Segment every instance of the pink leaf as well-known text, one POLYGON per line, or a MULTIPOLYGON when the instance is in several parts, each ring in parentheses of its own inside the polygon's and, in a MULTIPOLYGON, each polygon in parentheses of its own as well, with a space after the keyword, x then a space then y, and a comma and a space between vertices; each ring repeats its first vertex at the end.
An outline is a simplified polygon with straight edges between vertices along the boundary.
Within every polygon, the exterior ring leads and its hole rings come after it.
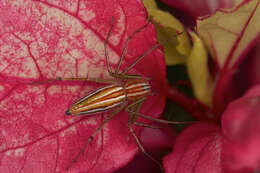
MULTIPOLYGON (((165 125, 166 126, 162 129, 158 129, 144 128, 140 136, 141 141, 147 152, 154 158, 159 161, 160 161, 165 154, 169 152, 171 148, 175 141, 176 135, 173 131, 169 126, 165 125)), ((116 171, 115 173, 134 173, 132 172, 139 173, 147 172, 152 173, 161 173, 161 171, 160 167, 156 164, 149 158, 140 151, 139 151, 138 155, 127 165, 124 167, 116 171)))
POLYGON ((213 13, 217 10, 223 8, 228 8, 232 7, 232 1, 230 0, 202 0, 198 1, 188 0, 161 0, 165 3, 170 6, 174 8, 178 8, 188 13, 195 18, 199 17, 197 16, 202 16, 209 15, 213 13))
POLYGON ((201 124, 203 123, 192 125, 183 131, 177 139, 171 154, 164 158, 164 166, 167 173, 190 173, 199 172, 203 173, 209 172, 242 173, 250 173, 259 171, 260 153, 259 147, 260 143, 259 127, 260 121, 259 115, 260 113, 260 93, 259 84, 251 89, 242 97, 230 103, 222 116, 221 132, 219 127, 215 125, 207 123, 201 124))
POLYGON ((260 54, 260 39, 256 44, 253 49, 251 49, 249 53, 248 52, 247 57, 243 63, 241 63, 238 73, 237 72, 234 78, 234 85, 238 87, 238 88, 242 88, 239 91, 243 93, 248 89, 255 85, 260 83, 260 60, 259 58, 260 54))
POLYGON ((244 97, 251 97, 260 96, 260 84, 256 85, 255 85, 250 88, 245 94, 244 97))
POLYGON ((259 133, 260 127, 259 128, 260 118, 259 116, 260 112, 260 97, 259 86, 251 90, 246 96, 231 102, 224 113, 222 117, 222 131, 225 138, 226 139, 223 144, 223 164, 224 168, 228 173, 239 172, 253 172, 259 168, 260 156, 260 151, 259 147, 260 143, 260 137, 259 133))
MULTIPOLYGON (((1 71, 0 78, 1 87, 0 94, 1 99, 0 120, 0 171, 5 172, 65 172, 65 168, 70 164, 72 160, 81 149, 89 136, 104 118, 105 113, 95 116, 65 117, 65 111, 73 102, 100 86, 89 82, 66 81, 32 84, 28 82, 40 82, 46 78, 67 77, 80 77, 111 78, 106 69, 103 46, 106 36, 111 25, 112 15, 114 19, 114 27, 109 42, 108 47, 112 69, 115 67, 127 37, 134 31, 146 23, 146 12, 142 5, 139 1, 116 0, 112 1, 94 1, 90 0, 80 1, 32 1, 28 0, 20 1, 10 1, 6 0, 0 2, 0 56, 1 60, 0 67, 1 71)), ((128 163, 134 156, 138 149, 127 127, 128 114, 122 110, 114 119, 110 121, 87 148, 84 153, 68 172, 111 172, 128 163)), ((130 71, 136 73, 152 78, 153 95, 143 105, 142 112, 157 117, 161 113, 165 103, 165 93, 166 82, 165 64, 160 50, 156 50, 147 56, 130 71)), ((153 26, 149 25, 143 32, 139 33, 130 41, 127 53, 122 66, 124 68, 131 64, 137 57, 150 48, 157 42, 153 26)), ((141 129, 135 128, 138 135, 141 129)))
POLYGON ((177 139, 176 143, 171 154, 170 154, 164 158, 164 166, 166 173, 209 173, 207 172, 216 173, 220 173, 221 171, 220 157, 221 153, 221 136, 220 129, 216 125, 199 123, 200 124, 195 124, 189 127, 183 131, 177 139))
MULTIPOLYGON (((232 79, 238 70, 239 66, 248 56, 246 56, 250 49, 253 48, 259 39, 260 31, 260 23, 258 22, 260 18, 260 10, 259 6, 260 2, 259 0, 252 0, 247 3, 243 4, 239 4, 237 7, 230 11, 222 12, 218 12, 208 18, 201 20, 197 20, 197 29, 199 34, 203 40, 215 62, 218 69, 215 76, 216 84, 213 99, 213 101, 215 112, 219 113, 219 115, 223 112, 226 106, 229 102, 235 98, 236 94, 236 88, 231 86, 232 84, 232 79)), ((238 3, 238 0, 234 1, 238 3)))

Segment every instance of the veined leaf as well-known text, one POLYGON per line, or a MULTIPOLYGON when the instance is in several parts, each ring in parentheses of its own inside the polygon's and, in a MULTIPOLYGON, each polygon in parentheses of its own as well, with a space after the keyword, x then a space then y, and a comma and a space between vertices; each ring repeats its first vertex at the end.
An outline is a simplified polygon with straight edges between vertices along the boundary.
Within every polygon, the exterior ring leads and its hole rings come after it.
POLYGON ((144 4, 146 7, 148 11, 150 18, 152 18, 157 30, 157 37, 159 42, 163 43, 164 51, 167 65, 174 65, 186 62, 187 56, 189 55, 190 51, 190 44, 188 36, 183 26, 177 19, 167 12, 161 11, 163 10, 158 9, 154 2, 154 1, 147 0, 143 0, 144 4))
POLYGON ((206 19, 197 21, 197 30, 200 36, 204 41, 212 56, 216 61, 221 69, 225 68, 229 69, 233 67, 245 54, 253 44, 255 40, 259 37, 260 31, 260 13, 259 0, 254 0, 250 2, 234 9, 229 12, 218 12, 214 15, 206 19))
POLYGON ((207 51, 199 37, 193 32, 189 32, 193 40, 193 47, 187 61, 187 68, 190 79, 193 87, 194 93, 198 100, 199 100, 205 104, 210 106, 211 105, 212 93, 213 85, 209 72, 208 66, 207 51))

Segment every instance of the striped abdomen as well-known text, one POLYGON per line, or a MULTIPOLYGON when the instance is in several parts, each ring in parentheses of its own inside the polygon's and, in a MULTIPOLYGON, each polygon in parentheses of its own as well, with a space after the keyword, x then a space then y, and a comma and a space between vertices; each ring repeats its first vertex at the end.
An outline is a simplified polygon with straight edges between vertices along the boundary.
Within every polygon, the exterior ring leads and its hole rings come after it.
POLYGON ((127 83, 126 83, 125 87, 127 98, 130 100, 137 100, 141 98, 146 96, 151 90, 151 87, 149 83, 145 81, 135 80, 137 81, 131 81, 127 83))
POLYGON ((123 103, 127 100, 137 100, 145 96, 146 96, 146 94, 150 92, 151 88, 148 82, 136 80, 137 81, 131 81, 126 83, 124 87, 120 85, 110 85, 106 87, 101 88, 93 92, 82 98, 72 105, 66 112, 67 115, 71 115, 86 114, 96 113, 109 110, 123 103))
POLYGON ((100 112, 108 110, 117 106, 123 103, 125 99, 126 95, 125 95, 123 87, 119 85, 110 85, 105 87, 104 87, 97 90, 93 92, 82 98, 72 105, 66 112, 67 115, 74 114, 74 115, 79 114, 88 114, 100 112))

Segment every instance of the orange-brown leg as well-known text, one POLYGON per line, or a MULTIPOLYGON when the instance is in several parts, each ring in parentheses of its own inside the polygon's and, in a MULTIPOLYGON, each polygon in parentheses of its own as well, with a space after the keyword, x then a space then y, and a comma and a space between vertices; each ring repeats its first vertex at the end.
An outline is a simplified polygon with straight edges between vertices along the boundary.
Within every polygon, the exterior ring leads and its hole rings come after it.
POLYGON ((149 25, 150 21, 149 19, 147 23, 136 30, 128 37, 124 45, 122 52, 120 56, 120 58, 115 71, 115 74, 119 74, 120 67, 124 58, 125 52, 126 54, 127 47, 129 42, 135 35, 136 34, 140 32, 149 25))
POLYGON ((110 120, 119 112, 125 107, 125 104, 122 104, 122 105, 112 112, 111 113, 110 115, 106 117, 104 121, 100 124, 88 138, 86 142, 78 154, 74 157, 70 163, 66 168, 66 170, 69 170, 73 164, 77 161, 81 154, 83 154, 85 150, 89 143, 90 144, 94 138, 98 133, 104 126, 109 120, 110 120))
POLYGON ((151 156, 151 155, 146 152, 139 139, 136 135, 132 127, 132 121, 129 121, 128 123, 128 127, 130 132, 134 138, 140 150, 149 158, 159 166, 161 170, 163 170, 162 166, 159 161, 158 161, 151 156))
POLYGON ((140 122, 136 122, 136 120, 133 124, 137 126, 150 128, 155 129, 160 129, 164 127, 162 127, 156 126, 148 124, 147 124, 140 122))
POLYGON ((131 134, 134 138, 140 150, 149 158, 160 167, 160 168, 163 172, 163 168, 159 161, 158 161, 152 157, 149 153, 147 153, 142 145, 140 140, 139 139, 136 135, 132 126, 136 120, 137 118, 136 114, 131 113, 134 112, 139 112, 139 108, 140 109, 143 102, 139 102, 138 104, 133 105, 129 108, 129 107, 128 105, 128 109, 132 109, 131 110, 131 112, 129 114, 128 127, 131 134))
POLYGON ((170 121, 154 118, 150 116, 137 112, 131 110, 131 108, 140 103, 142 103, 146 100, 145 96, 144 98, 142 98, 138 100, 135 102, 134 102, 127 107, 126 110, 129 113, 131 113, 146 119, 152 121, 165 124, 172 124, 176 125, 191 124, 197 122, 195 121, 186 121, 182 122, 170 121))

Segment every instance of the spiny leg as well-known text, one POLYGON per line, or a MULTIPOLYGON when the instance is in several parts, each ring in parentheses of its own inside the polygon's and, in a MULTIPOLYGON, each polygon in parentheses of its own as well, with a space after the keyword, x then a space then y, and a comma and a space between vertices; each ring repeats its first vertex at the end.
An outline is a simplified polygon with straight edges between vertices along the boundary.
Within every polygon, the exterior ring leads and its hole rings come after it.
POLYGON ((110 75, 112 76, 114 75, 114 71, 113 73, 109 62, 109 58, 107 50, 107 46, 109 39, 109 38, 111 34, 112 29, 114 24, 114 19, 112 15, 112 22, 106 38, 104 45, 104 50, 105 54, 106 62, 107 69, 110 75))
MULTIPOLYGON (((163 41, 160 43, 155 44, 154 46, 145 52, 140 56, 130 65, 126 68, 119 74, 123 75, 127 75, 126 73, 131 69, 140 61, 147 55, 160 46, 169 40, 170 38, 163 41)), ((177 36, 183 33, 182 31, 181 33, 177 33, 176 36, 177 36)))
MULTIPOLYGON (((133 128, 132 125, 136 120, 137 119, 137 115, 130 113, 129 114, 128 127, 131 134, 134 138, 140 150, 149 158, 158 165, 159 165, 160 169, 163 170, 162 165, 155 159, 149 154, 146 152, 138 137, 137 137, 133 128)), ((140 109, 143 103, 144 102, 139 102, 139 103, 134 105, 130 108, 128 108, 132 110, 131 111, 135 112, 139 112, 140 109)))
POLYGON ((130 113, 129 113, 130 115, 128 123, 128 127, 130 132, 134 138, 140 150, 149 158, 158 165, 159 165, 160 169, 163 170, 162 165, 155 159, 149 154, 147 153, 142 145, 140 140, 139 139, 136 135, 132 127, 132 125, 136 118, 134 114, 130 113))
POLYGON ((67 81, 65 80, 70 81, 71 79, 71 81, 75 80, 78 81, 83 80, 81 81, 86 81, 98 83, 105 84, 111 84, 118 83, 118 82, 112 79, 108 79, 96 78, 92 78, 86 77, 88 78, 78 77, 75 77, 71 78, 58 78, 56 79, 63 81, 67 81))
POLYGON ((108 121, 112 119, 115 115, 123 109, 125 105, 123 103, 120 107, 113 111, 110 115, 106 117, 104 121, 100 124, 98 128, 96 128, 94 132, 91 134, 87 140, 87 141, 82 148, 79 153, 75 156, 71 162, 66 168, 67 172, 73 164, 77 161, 80 156, 85 150, 89 143, 91 143, 93 139, 104 126, 108 121))
POLYGON ((145 52, 140 56, 130 65, 121 72, 120 74, 124 75, 128 75, 126 73, 131 69, 140 61, 147 55, 157 48, 163 44, 160 43, 155 44, 152 48, 151 48, 145 52))
POLYGON ((151 80, 151 78, 140 76, 142 75, 134 74, 116 74, 114 77, 121 79, 140 79, 151 80))
POLYGON ((130 35, 127 39, 124 45, 122 52, 120 56, 120 58, 115 71, 115 74, 118 74, 120 69, 120 67, 122 63, 125 53, 127 49, 128 44, 130 40, 131 39, 135 36, 134 35, 140 32, 145 28, 147 27, 150 22, 150 20, 148 20, 148 22, 144 25, 139 28, 130 35))
MULTIPOLYGON (((116 81, 111 79, 95 78, 90 78, 88 74, 88 73, 87 71, 86 77, 79 77, 63 78, 57 78, 60 80, 64 80, 62 81, 69 80, 73 80, 86 81, 98 83, 105 84, 112 84, 116 83, 116 81)), ((73 77, 73 74, 72 75, 73 77)))
POLYGON ((163 170, 162 165, 155 159, 149 154, 146 152, 139 139, 136 135, 132 127, 131 123, 132 122, 128 123, 128 125, 130 132, 134 138, 140 150, 149 158, 159 166, 161 170, 163 170))
MULTIPOLYGON (((148 124, 143 123, 141 122, 137 122, 137 119, 138 115, 134 114, 130 114, 134 125, 138 126, 151 128, 156 129, 158 129, 162 127, 155 126, 148 124)), ((132 112, 139 112, 141 108, 144 101, 144 99, 142 102, 138 102, 138 104, 135 104, 130 107, 128 105, 128 109, 131 109, 132 112)))
POLYGON ((196 121, 177 121, 179 122, 175 121, 169 121, 160 119, 154 118, 150 116, 145 115, 140 113, 133 112, 129 110, 126 110, 127 112, 135 114, 139 116, 148 120, 160 123, 167 124, 179 125, 190 124, 196 123, 196 121))
POLYGON ((160 129, 164 127, 162 127, 155 126, 148 124, 147 124, 140 122, 136 122, 136 120, 133 124, 137 126, 150 128, 155 129, 160 129))
POLYGON ((162 123, 171 124, 181 124, 185 123, 186 124, 188 122, 175 122, 169 121, 153 118, 149 116, 147 116, 143 114, 139 113, 139 109, 146 99, 146 97, 144 97, 134 102, 127 107, 126 110, 130 115, 128 123, 128 127, 130 131, 130 132, 136 141, 137 144, 140 149, 144 154, 158 165, 161 169, 163 172, 163 168, 161 164, 149 154, 146 152, 139 139, 136 135, 132 127, 132 124, 136 122, 137 116, 141 116, 149 120, 162 123))
MULTIPOLYGON (((124 46, 123 49, 122 53, 121 53, 119 61, 116 68, 115 72, 113 72, 111 66, 109 62, 109 57, 107 49, 107 47, 110 35, 111 35, 112 29, 114 25, 114 19, 112 15, 112 20, 111 25, 106 38, 104 45, 104 50, 105 54, 106 62, 107 69, 110 75, 114 77, 120 78, 124 78, 125 80, 125 75, 118 75, 119 70, 126 50, 129 42, 131 38, 133 38, 135 34, 142 31, 150 22, 149 20, 145 25, 144 25, 135 31, 128 37, 124 46)), ((107 80, 101 79, 91 79, 88 81, 95 81, 101 83, 110 83, 111 85, 111 82, 107 82, 107 80), (99 82, 100 81, 102 82, 99 82)), ((144 78, 139 75, 131 74, 133 75, 128 75, 128 78, 134 78, 132 79, 140 78, 144 78)), ((61 79, 64 80, 89 80, 85 78, 67 78, 65 79, 61 79)), ((150 80, 148 77, 147 80, 150 80)))
POLYGON ((131 104, 125 109, 126 111, 126 112, 139 116, 148 120, 149 120, 160 123, 167 124, 181 125, 186 124, 191 124, 197 122, 195 121, 188 121, 182 122, 170 121, 154 118, 150 116, 148 116, 138 112, 132 111, 131 108, 138 104, 142 103, 146 100, 145 96, 144 98, 142 98, 131 104))
POLYGON ((85 78, 78 77, 68 78, 63 78, 59 77, 54 79, 49 79, 42 81, 37 81, 29 83, 29 84, 34 85, 40 84, 49 83, 57 81, 81 81, 79 80, 84 81, 86 81, 98 83, 103 84, 116 84, 119 82, 117 81, 112 79, 108 79, 94 78, 87 78, 89 77, 85 78))
MULTIPOLYGON (((138 115, 136 114, 129 114, 131 115, 130 119, 131 118, 134 125, 138 126, 151 128, 156 129, 163 128, 161 127, 155 126, 148 124, 146 124, 142 122, 137 122, 138 115)), ((142 102, 138 102, 138 104, 133 105, 129 108, 127 109, 131 109, 132 112, 139 112, 141 108, 144 101, 144 99, 142 102)))
POLYGON ((88 73, 87 72, 87 77, 66 77, 68 78, 57 77, 53 79, 48 79, 41 81, 39 81, 28 83, 34 85, 38 84, 49 83, 57 81, 75 81, 73 80, 78 81, 86 81, 98 83, 105 84, 115 84, 119 82, 113 79, 108 79, 96 78, 92 78, 88 77, 88 73))

